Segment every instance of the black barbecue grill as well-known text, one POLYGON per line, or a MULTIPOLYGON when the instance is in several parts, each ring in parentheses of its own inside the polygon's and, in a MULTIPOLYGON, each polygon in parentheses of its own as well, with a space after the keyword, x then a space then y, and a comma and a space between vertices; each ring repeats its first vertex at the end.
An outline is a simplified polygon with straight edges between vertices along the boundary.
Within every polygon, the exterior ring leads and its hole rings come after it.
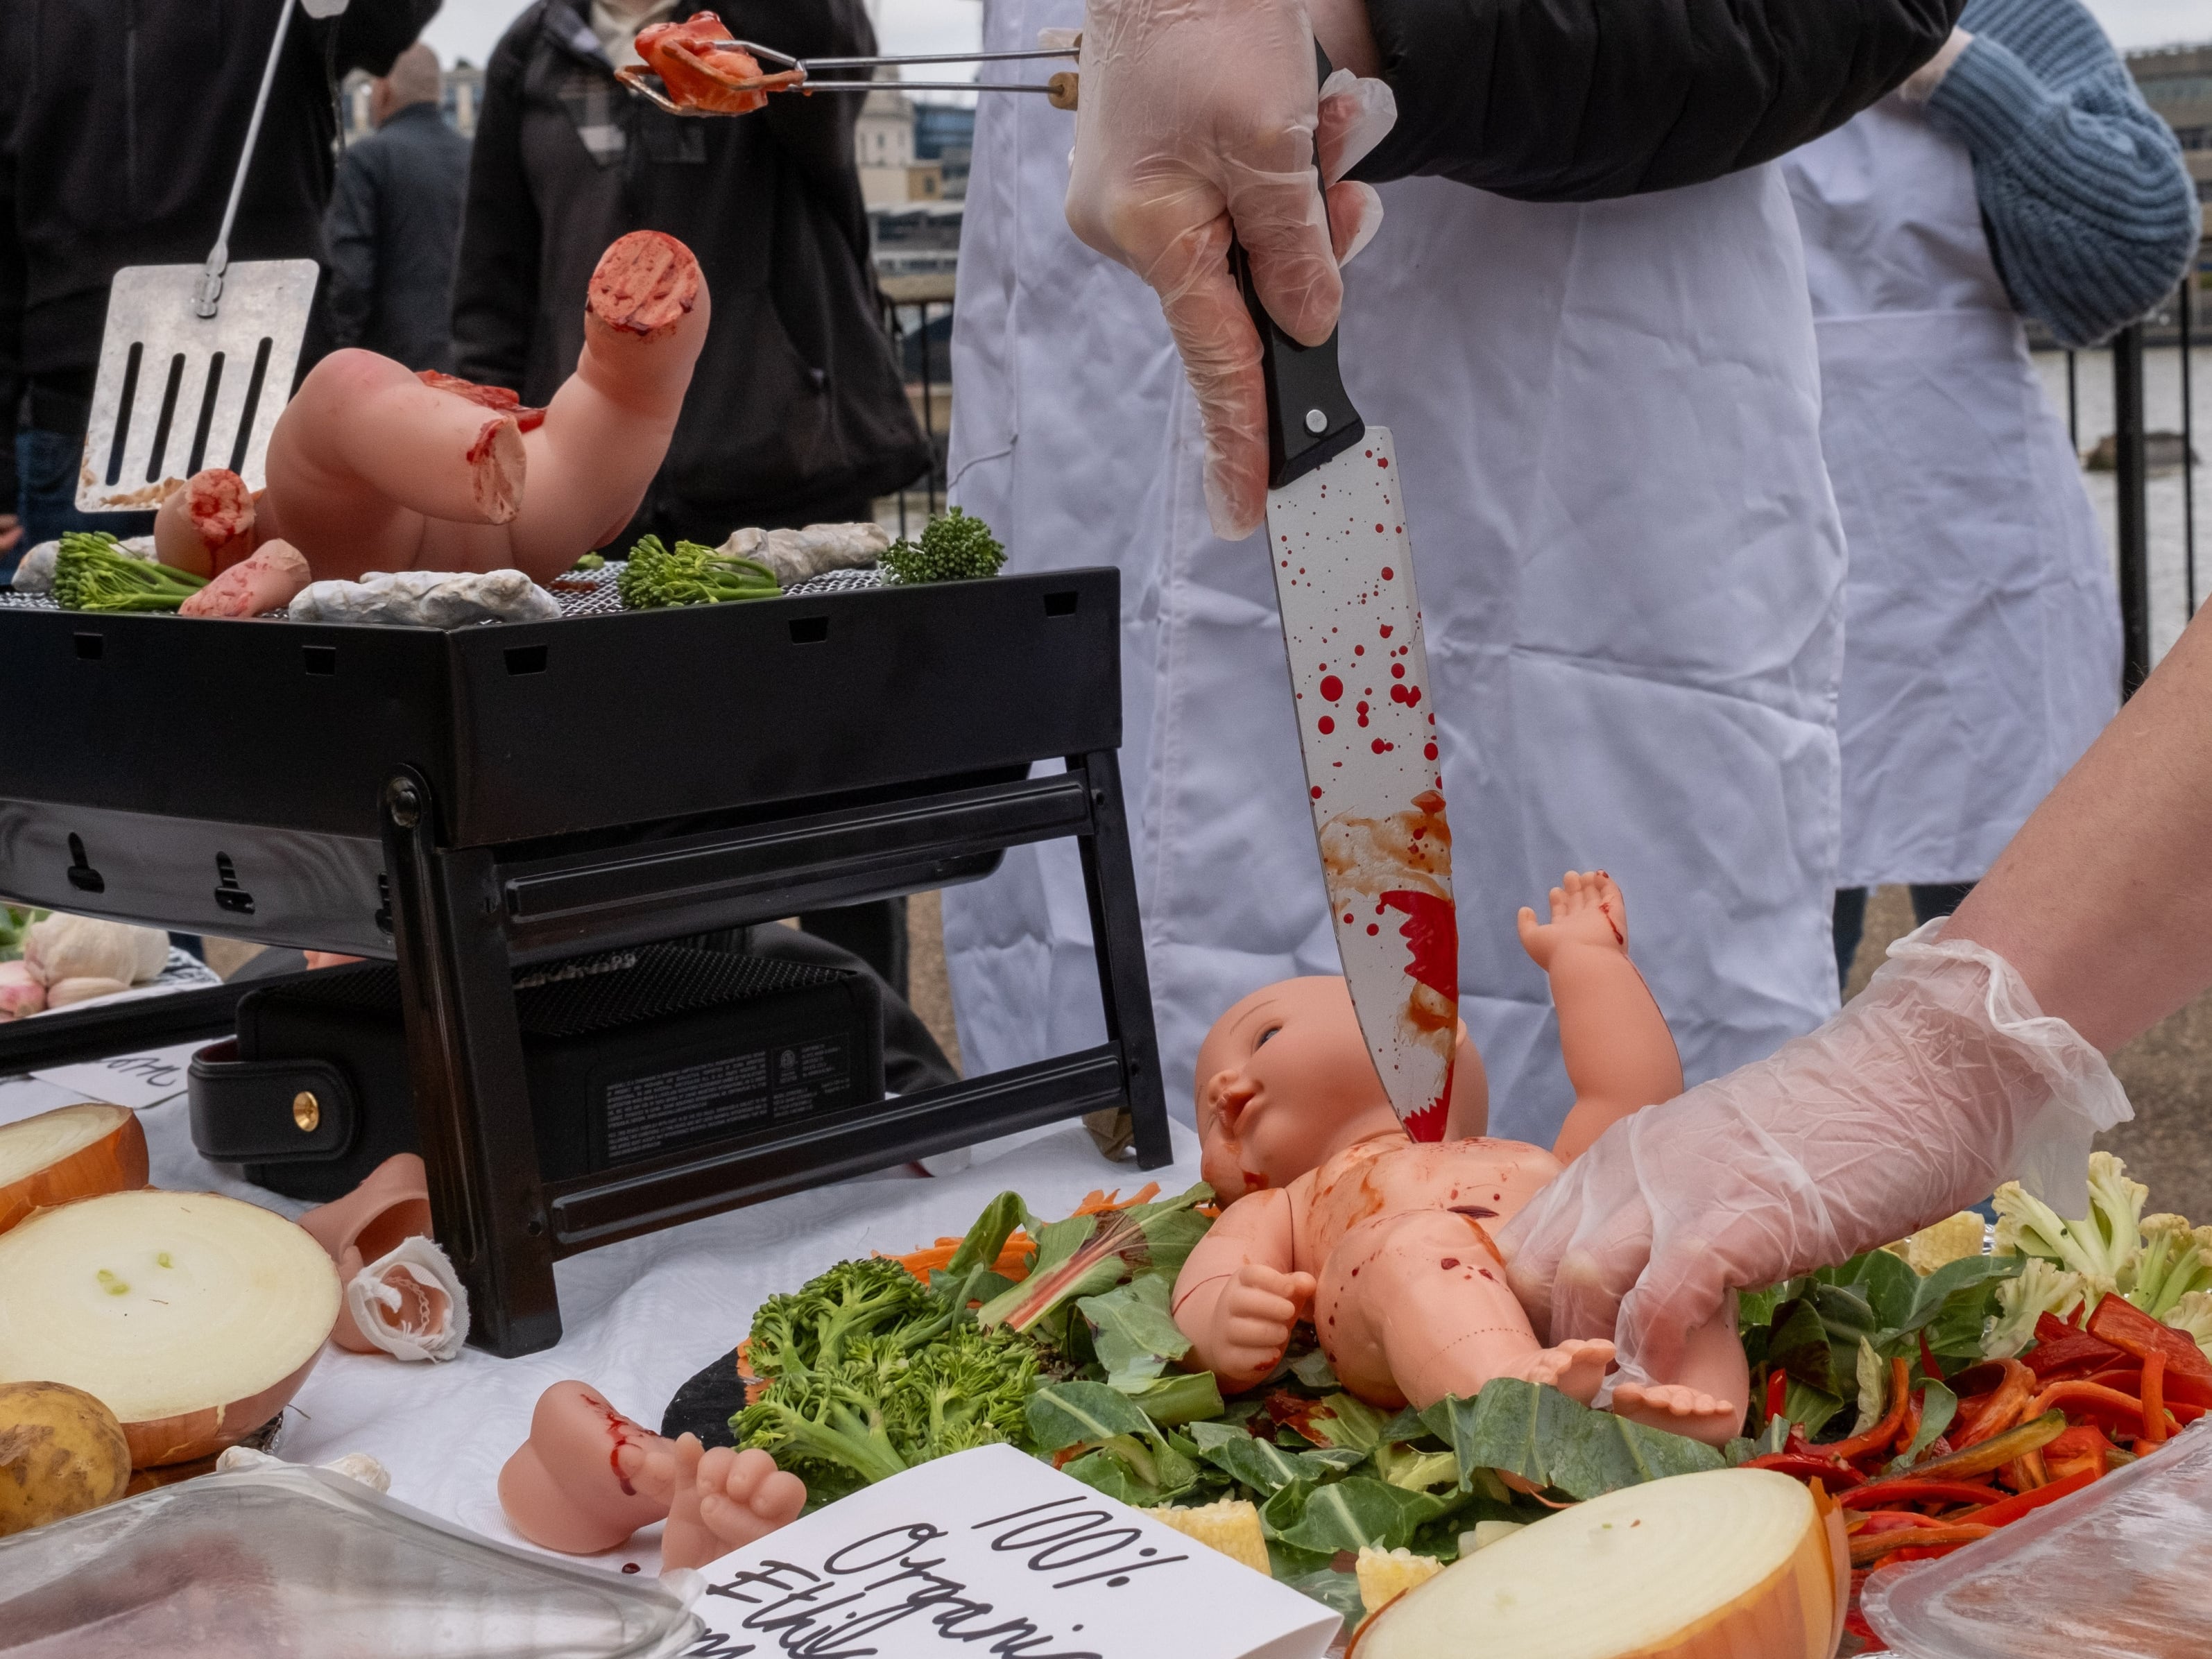
MULTIPOLYGON (((1156 1168, 1171 1157, 1115 752, 1120 738, 1118 574, 1109 568, 911 587, 848 576, 778 599, 625 614, 606 604, 611 571, 561 592, 565 615, 548 622, 452 630, 64 612, 35 601, 0 606, 0 893, 17 902, 396 960, 418 1129, 439 1238, 469 1289, 476 1342, 503 1356, 542 1350, 559 1340, 552 1262, 567 1254, 1010 1131, 1112 1108, 1132 1112, 1139 1162, 1156 1168), (720 1144, 552 1182, 541 1177, 525 1087, 514 971, 520 966, 930 889, 981 878, 1011 845, 1073 836, 1079 843, 1091 912, 1107 1040, 1095 1048, 720 1144)), ((94 1012, 44 1016, 0 1033, 0 1072, 112 1031, 94 1012)), ((155 1000, 200 999, 198 1018, 227 1020, 231 988, 155 1000)), ((142 1015, 191 1035, 187 1008, 142 1015)))

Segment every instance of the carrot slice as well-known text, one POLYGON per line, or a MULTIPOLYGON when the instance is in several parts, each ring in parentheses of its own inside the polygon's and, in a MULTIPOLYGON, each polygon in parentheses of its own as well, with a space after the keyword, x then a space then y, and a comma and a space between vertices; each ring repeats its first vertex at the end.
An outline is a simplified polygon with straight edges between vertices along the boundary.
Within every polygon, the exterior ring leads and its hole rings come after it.
POLYGON ((2142 1366, 2141 1398, 2142 1429, 2142 1445, 2154 1449, 2163 1443, 2166 1437, 2166 1416, 2164 1402, 2163 1382, 2167 1363, 2163 1352, 2146 1357, 2142 1366))

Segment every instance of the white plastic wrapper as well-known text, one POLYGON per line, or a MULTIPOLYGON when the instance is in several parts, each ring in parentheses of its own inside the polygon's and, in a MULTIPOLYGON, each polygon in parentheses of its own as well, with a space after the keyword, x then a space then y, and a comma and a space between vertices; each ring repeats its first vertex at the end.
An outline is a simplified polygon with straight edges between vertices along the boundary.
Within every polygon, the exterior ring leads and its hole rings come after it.
POLYGON ((167 1486, 0 1541, 0 1638, 11 1659, 274 1659, 291 1656, 403 1655, 410 1659, 673 1659, 705 1628, 675 1591, 647 1575, 627 1577, 495 1543, 457 1529, 336 1472, 292 1466, 253 1468, 167 1486))
MULTIPOLYGON (((21 592, 44 592, 52 591, 56 561, 60 544, 58 539, 37 544, 22 556, 11 580, 12 591, 21 592)), ((143 562, 157 562, 151 536, 123 538, 118 544, 119 552, 143 562)))
POLYGON ((362 1337, 403 1361, 447 1361, 460 1353, 470 1326, 467 1295, 441 1247, 427 1237, 414 1235, 361 1271, 344 1286, 346 1306, 362 1337))
POLYGON ((519 570, 503 569, 483 573, 417 571, 366 574, 359 582, 326 580, 312 583, 290 602, 288 615, 295 622, 410 625, 453 629, 484 622, 551 621, 561 614, 554 597, 519 570))
POLYGON ((772 569, 781 586, 789 587, 835 569, 864 568, 875 565, 892 544, 888 530, 872 522, 812 524, 799 529, 762 530, 753 526, 735 531, 717 550, 721 554, 753 559, 772 569))
POLYGON ((1878 1571, 1867 1582, 1862 1603, 1869 1623, 1902 1659, 2199 1659, 2212 1649, 2212 1429, 2200 1421, 2160 1450, 2006 1527, 1991 1537, 1936 1560, 1878 1571))

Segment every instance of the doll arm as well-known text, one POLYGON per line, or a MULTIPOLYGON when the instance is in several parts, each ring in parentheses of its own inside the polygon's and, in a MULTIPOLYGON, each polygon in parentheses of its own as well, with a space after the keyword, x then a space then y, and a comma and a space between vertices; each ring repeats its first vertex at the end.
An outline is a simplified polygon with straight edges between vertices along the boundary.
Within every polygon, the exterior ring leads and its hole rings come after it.
POLYGON ((1185 1365, 1214 1372, 1224 1393, 1233 1393, 1261 1380, 1279 1361, 1314 1293, 1314 1276, 1292 1271, 1295 1260, 1294 1216, 1290 1195, 1283 1190, 1250 1194, 1233 1202, 1189 1255, 1178 1276, 1170 1306, 1176 1325, 1193 1344, 1185 1365))
POLYGON ((1586 876, 1571 871, 1550 896, 1552 921, 1540 926, 1527 907, 1519 913, 1519 927, 1525 950, 1548 975, 1559 1029, 1562 1054, 1577 1099, 1553 1149, 1560 1161, 1569 1163, 1615 1121, 1649 1104, 1674 1098, 1684 1089, 1679 1055, 1663 1016, 1627 951, 1626 902, 1610 876, 1601 871, 1586 876))

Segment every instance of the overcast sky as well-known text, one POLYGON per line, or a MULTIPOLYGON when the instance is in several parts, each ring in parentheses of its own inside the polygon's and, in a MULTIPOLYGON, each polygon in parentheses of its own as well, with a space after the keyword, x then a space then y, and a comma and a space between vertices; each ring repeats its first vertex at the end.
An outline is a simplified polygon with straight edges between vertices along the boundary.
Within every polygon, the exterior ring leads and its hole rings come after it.
MULTIPOLYGON (((901 52, 945 52, 974 47, 979 38, 981 0, 872 0, 884 51, 901 52)), ((2090 9, 2123 49, 2212 40, 2212 9, 2204 0, 2087 0, 2090 9)), ((447 0, 423 36, 447 64, 462 58, 482 65, 511 18, 522 10, 526 0, 447 0)), ((963 78, 957 73, 937 71, 930 78, 963 78)))

